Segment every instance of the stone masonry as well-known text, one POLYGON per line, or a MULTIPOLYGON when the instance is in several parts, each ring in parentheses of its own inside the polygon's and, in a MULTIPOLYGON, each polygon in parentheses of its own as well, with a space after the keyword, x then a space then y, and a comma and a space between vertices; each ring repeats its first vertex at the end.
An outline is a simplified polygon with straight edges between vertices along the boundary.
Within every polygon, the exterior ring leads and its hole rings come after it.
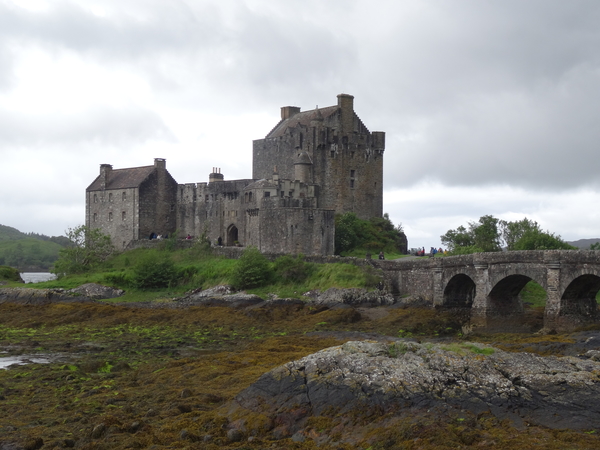
POLYGON ((86 226, 97 228, 110 235, 115 245, 125 248, 133 241, 147 239, 153 234, 168 235, 177 232, 179 237, 206 235, 213 243, 228 246, 255 246, 263 252, 314 255, 332 255, 334 250, 334 216, 338 213, 353 212, 363 219, 382 216, 384 133, 369 131, 353 110, 353 96, 340 93, 337 105, 303 112, 298 107, 288 106, 281 108, 281 120, 265 138, 253 142, 253 171, 251 179, 226 180, 218 168, 214 168, 207 182, 178 184, 168 172, 165 159, 156 159, 154 166, 113 170, 110 164, 101 164, 100 174, 86 190, 86 226))

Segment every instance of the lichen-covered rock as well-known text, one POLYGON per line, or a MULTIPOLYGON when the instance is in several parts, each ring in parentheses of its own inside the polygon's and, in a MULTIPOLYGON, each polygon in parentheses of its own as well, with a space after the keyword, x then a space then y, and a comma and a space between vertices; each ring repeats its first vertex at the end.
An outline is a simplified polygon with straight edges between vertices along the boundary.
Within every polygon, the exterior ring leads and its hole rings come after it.
POLYGON ((268 417, 276 423, 286 423, 289 433, 299 432, 307 417, 323 415, 350 415, 354 417, 390 414, 400 415, 409 410, 449 409, 470 411, 475 414, 488 413, 500 419, 508 419, 519 426, 531 424, 553 428, 594 429, 600 421, 600 362, 572 357, 543 357, 527 353, 509 353, 481 345, 468 343, 439 345, 400 341, 390 344, 378 342, 354 341, 330 348, 281 366, 265 374, 256 382, 236 396, 234 408, 239 408, 268 417))
POLYGON ((310 298, 310 302, 317 305, 333 306, 343 304, 354 306, 385 306, 394 304, 395 300, 392 295, 383 291, 367 291, 366 289, 358 288, 341 289, 339 288, 330 288, 323 292, 316 290, 305 293, 304 296, 310 298))
POLYGON ((88 283, 82 285, 78 287, 67 291, 67 293, 70 293, 84 296, 88 298, 97 300, 102 299, 108 299, 120 297, 124 294, 123 290, 110 287, 94 283, 88 283))
POLYGON ((238 308, 243 308, 255 305, 263 302, 264 300, 258 296, 253 294, 248 294, 241 292, 236 293, 231 286, 225 285, 221 285, 209 289, 196 291, 184 297, 175 299, 176 306, 182 307, 183 306, 218 306, 238 308))

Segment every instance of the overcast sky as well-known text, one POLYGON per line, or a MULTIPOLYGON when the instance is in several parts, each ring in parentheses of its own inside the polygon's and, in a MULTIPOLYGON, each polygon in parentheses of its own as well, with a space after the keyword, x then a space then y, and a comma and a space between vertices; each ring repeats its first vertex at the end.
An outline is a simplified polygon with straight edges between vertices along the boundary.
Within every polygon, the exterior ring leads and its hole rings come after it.
POLYGON ((371 131, 385 131, 384 210, 407 231, 410 247, 438 246, 443 233, 487 214, 511 221, 527 217, 567 240, 600 237, 600 125, 600 0, 103 0, 93 1, 0 0, 0 224, 48 235, 62 235, 66 229, 84 223, 84 191, 97 175, 102 162, 117 168, 151 165, 155 157, 167 158, 167 169, 179 183, 206 182, 212 167, 220 167, 226 179, 250 178, 252 140, 263 138, 280 119, 280 106, 295 105, 305 110, 334 105, 340 92, 354 95, 355 111, 371 131))

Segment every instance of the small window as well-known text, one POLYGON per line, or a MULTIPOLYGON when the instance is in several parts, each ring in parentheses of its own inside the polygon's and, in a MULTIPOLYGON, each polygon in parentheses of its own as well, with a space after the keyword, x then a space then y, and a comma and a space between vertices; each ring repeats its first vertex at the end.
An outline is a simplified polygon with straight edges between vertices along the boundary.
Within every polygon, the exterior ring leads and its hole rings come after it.
POLYGON ((122 221, 125 221, 126 219, 126 212, 124 211, 122 211, 122 221))
POLYGON ((175 204, 171 204, 170 209, 171 212, 175 211, 175 204))
POLYGON ((98 202, 98 199, 97 194, 94 194, 93 198, 93 202, 96 203, 98 202))
POLYGON ((356 180, 352 179, 350 181, 350 188, 354 188, 355 186, 355 181, 356 180))
POLYGON ((111 212, 109 212, 108 219, 110 221, 114 220, 113 219, 113 213, 111 212))
POLYGON ((93 222, 97 222, 97 213, 94 213, 93 216, 93 222))
POLYGON ((122 201, 125 202, 127 198, 127 196, 126 192, 122 192, 122 201))
POLYGON ((207 193, 205 196, 205 202, 209 202, 209 196, 207 193))
POLYGON ((333 159, 335 156, 335 151, 333 150, 330 152, 330 155, 333 159))
POLYGON ((281 191, 280 194, 281 198, 284 198, 284 194, 285 195, 284 191, 281 191))
POLYGON ((264 193, 264 197, 270 197, 270 193, 271 195, 270 191, 265 191, 264 193))
POLYGON ((353 178, 355 177, 355 170, 350 170, 350 177, 353 178))
POLYGON ((113 194, 111 193, 109 193, 109 202, 113 202, 113 194))

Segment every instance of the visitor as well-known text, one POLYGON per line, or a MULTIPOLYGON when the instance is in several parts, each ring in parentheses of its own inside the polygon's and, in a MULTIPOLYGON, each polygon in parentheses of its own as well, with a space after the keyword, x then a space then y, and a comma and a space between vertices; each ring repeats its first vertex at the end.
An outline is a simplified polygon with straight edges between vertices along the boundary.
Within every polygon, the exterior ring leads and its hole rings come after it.
POLYGON ((379 254, 379 260, 383 260, 385 259, 383 251, 382 250, 379 254))

